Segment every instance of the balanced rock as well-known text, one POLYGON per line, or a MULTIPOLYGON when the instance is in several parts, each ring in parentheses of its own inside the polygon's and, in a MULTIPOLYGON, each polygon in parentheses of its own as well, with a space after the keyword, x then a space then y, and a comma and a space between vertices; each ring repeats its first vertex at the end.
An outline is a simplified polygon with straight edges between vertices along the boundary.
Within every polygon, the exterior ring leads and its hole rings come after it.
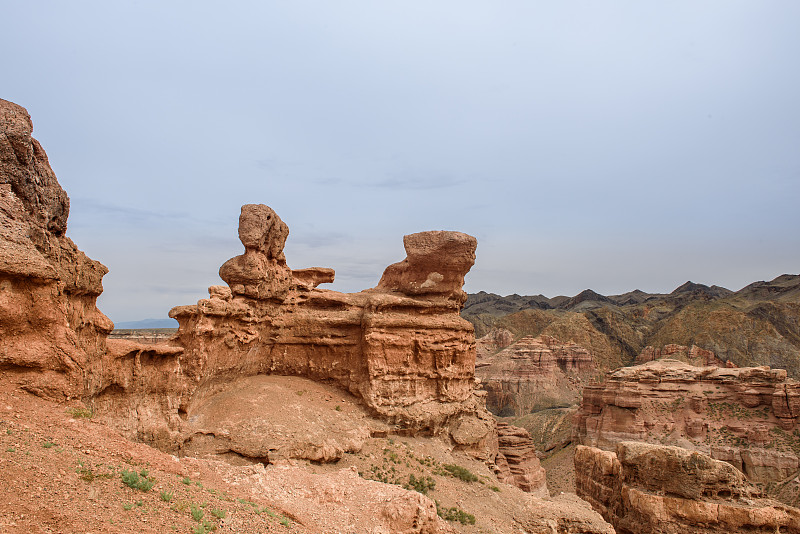
POLYGON ((258 204, 242 205, 239 221, 239 238, 245 248, 245 253, 229 260, 220 268, 219 275, 230 287, 234 294, 259 299, 273 298, 282 301, 288 292, 292 282, 291 270, 287 267, 283 249, 289 233, 288 227, 269 206, 258 204))
POLYGON ((395 291, 408 296, 425 297, 441 297, 454 301, 460 309, 468 297, 463 291, 464 277, 474 263, 477 239, 464 233, 447 231, 428 231, 405 236, 403 242, 408 257, 404 260, 387 267, 377 287, 378 290, 395 291))

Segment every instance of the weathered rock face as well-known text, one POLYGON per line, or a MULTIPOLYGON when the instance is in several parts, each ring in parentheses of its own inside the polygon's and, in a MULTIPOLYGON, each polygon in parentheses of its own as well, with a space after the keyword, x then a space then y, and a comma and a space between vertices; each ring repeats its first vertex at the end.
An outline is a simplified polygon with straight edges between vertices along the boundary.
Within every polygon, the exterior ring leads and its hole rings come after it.
POLYGON ((407 255, 405 260, 387 267, 376 289, 395 292, 403 295, 445 299, 456 304, 459 310, 466 300, 467 296, 462 290, 465 275, 474 264, 477 241, 474 237, 459 232, 433 231, 404 236, 404 244, 407 255))
POLYGON ((545 473, 536 454, 534 444, 528 431, 522 428, 498 421, 497 426, 499 449, 498 459, 496 463, 499 469, 498 480, 513 485, 538 496, 548 496, 545 473))
POLYGON ((497 415, 509 416, 514 415, 519 416, 542 409, 572 404, 578 401, 582 385, 597 371, 589 350, 573 342, 564 343, 554 337, 546 335, 524 337, 493 355, 487 347, 497 346, 494 339, 500 336, 500 342, 505 342, 505 335, 492 332, 488 334, 491 338, 477 341, 484 347, 476 362, 476 376, 481 380, 484 389, 488 392, 487 407, 497 415))
POLYGON ((779 482, 792 477, 800 466, 800 437, 795 429, 800 415, 800 384, 786 377, 786 370, 765 367, 745 368, 697 367, 673 360, 658 360, 644 365, 620 369, 610 373, 604 384, 586 386, 577 420, 577 432, 583 444, 613 450, 618 442, 628 440, 666 442, 701 451, 728 462, 742 470, 752 482, 767 484, 779 482))
POLYGON ((271 209, 262 205, 243 206, 239 233, 246 253, 226 262, 219 272, 231 288, 215 286, 209 289, 210 298, 199 301, 197 305, 176 307, 169 314, 181 323, 176 340, 187 352, 183 370, 203 388, 219 381, 262 373, 296 375, 321 380, 332 380, 362 399, 371 410, 385 419, 411 430, 438 431, 455 418, 470 413, 486 421, 483 438, 492 431, 473 394, 475 349, 471 325, 457 315, 464 297, 460 284, 474 261, 475 239, 457 232, 426 232, 405 237, 407 259, 388 268, 377 288, 352 295, 315 288, 316 284, 333 279, 333 271, 318 268, 293 271, 288 268, 282 251, 289 229, 271 209))
POLYGON ((0 340, 0 370, 16 374, 23 387, 38 394, 55 398, 76 397, 84 394, 87 369, 105 353, 105 336, 113 327, 113 323, 96 308, 96 298, 102 291, 102 277, 108 272, 104 265, 88 258, 65 234, 70 200, 58 183, 42 147, 32 136, 32 122, 25 108, 0 99, 0 340))
POLYGON ((704 454, 676 447, 656 445, 637 442, 619 442, 616 447, 616 453, 579 445, 575 454, 576 487, 578 495, 587 501, 608 521, 614 526, 618 534, 681 534, 689 532, 700 534, 742 532, 753 533, 800 532, 800 510, 766 499, 759 499, 759 490, 748 483, 742 473, 727 463, 715 460, 704 454))
POLYGON ((242 207, 239 222, 239 237, 245 248, 245 253, 229 260, 220 268, 219 275, 229 286, 233 294, 259 299, 273 299, 281 301, 286 297, 292 282, 292 274, 286 263, 283 248, 289 233, 288 227, 270 207, 251 204, 242 207))
POLYGON ((694 345, 687 347, 683 345, 673 344, 667 344, 661 348, 657 348, 650 346, 645 347, 635 360, 634 364, 637 365, 663 358, 673 359, 683 361, 696 366, 737 367, 730 361, 725 362, 716 357, 713 351, 703 349, 694 345))

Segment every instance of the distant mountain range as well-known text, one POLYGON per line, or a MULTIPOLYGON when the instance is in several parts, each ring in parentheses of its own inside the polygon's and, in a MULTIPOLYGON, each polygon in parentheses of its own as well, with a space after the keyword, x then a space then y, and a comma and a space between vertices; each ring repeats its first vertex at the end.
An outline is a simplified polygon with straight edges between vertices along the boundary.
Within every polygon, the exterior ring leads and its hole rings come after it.
POLYGON ((461 315, 475 325, 476 337, 481 337, 494 328, 505 328, 518 336, 548 334, 564 341, 573 341, 593 351, 599 362, 608 368, 630 364, 646 346, 660 347, 672 343, 689 346, 693 345, 713 351, 721 360, 729 360, 738 365, 767 365, 786 369, 795 377, 800 376, 800 275, 785 274, 770 281, 755 282, 735 292, 716 285, 710 286, 687 282, 668 294, 652 294, 637 290, 619 295, 604 296, 588 289, 572 297, 560 296, 549 298, 542 295, 528 296, 512 295, 504 296, 483 292, 470 294, 461 315))
POLYGON ((175 320, 170 318, 164 319, 155 319, 151 318, 137 321, 131 321, 115 323, 115 329, 119 330, 122 329, 148 329, 171 328, 178 328, 178 322, 175 320))

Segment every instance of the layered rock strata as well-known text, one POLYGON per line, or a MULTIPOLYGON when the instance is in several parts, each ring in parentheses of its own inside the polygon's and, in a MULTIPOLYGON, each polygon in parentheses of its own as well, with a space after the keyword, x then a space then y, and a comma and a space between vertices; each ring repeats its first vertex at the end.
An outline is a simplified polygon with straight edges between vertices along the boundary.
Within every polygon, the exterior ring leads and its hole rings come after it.
POLYGON ((594 374, 596 367, 591 354, 587 349, 573 342, 563 342, 549 335, 525 336, 493 354, 486 349, 493 343, 506 343, 508 335, 502 331, 494 331, 487 335, 490 339, 482 339, 477 342, 484 348, 476 362, 476 375, 488 393, 487 406, 496 415, 509 416, 513 415, 520 416, 542 409, 572 404, 578 401, 582 384, 594 374))
POLYGON ((619 442, 616 447, 616 453, 578 445, 575 455, 576 489, 579 496, 590 503, 616 530, 617 534, 661 534, 764 533, 800 533, 800 510, 766 499, 759 498, 759 490, 748 483, 743 474, 728 463, 715 460, 704 454, 676 447, 655 445, 637 442, 619 442))
POLYGON ((728 462, 742 470, 752 482, 768 485, 794 477, 800 466, 800 438, 796 428, 800 411, 800 383, 786 377, 786 370, 764 367, 744 368, 696 367, 674 360, 658 360, 643 365, 619 369, 609 373, 604 383, 586 386, 576 422, 577 433, 582 443, 612 451, 618 442, 629 440, 666 442, 701 451, 728 462))
POLYGON ((363 400, 375 414, 406 429, 437 432, 457 416, 480 411, 473 393, 475 351, 472 325, 457 315, 465 297, 461 288, 464 276, 474 261, 476 239, 458 232, 425 232, 404 237, 408 259, 387 268, 377 288, 349 295, 315 287, 317 282, 333 280, 333 270, 312 270, 326 276, 310 276, 307 269, 297 274, 287 267, 282 249, 289 229, 271 209, 262 205, 243 206, 239 233, 246 253, 223 264, 219 275, 230 285, 209 287, 209 297, 194 305, 175 307, 169 314, 181 323, 175 341, 187 350, 183 370, 201 389, 237 377, 264 373, 302 376, 318 380, 331 380, 363 400))
POLYGON ((102 264, 87 257, 66 235, 69 199, 58 183, 42 146, 32 136, 32 122, 25 108, 0 99, 0 340, 0 370, 15 375, 22 387, 40 395, 58 399, 85 395, 89 368, 105 354, 105 335, 113 329, 113 323, 96 308, 96 297, 102 293, 102 277, 109 271, 102 264))
POLYGON ((536 453, 534 444, 528 431, 522 428, 510 425, 503 422, 498 422, 497 427, 499 450, 498 458, 496 462, 498 469, 498 480, 513 485, 538 496, 547 496, 545 471, 542 467, 536 453))
MULTIPOLYGON (((238 233, 245 252, 222 265, 219 275, 230 285, 210 287, 208 299, 172 310, 181 327, 171 343, 138 343, 124 339, 106 339, 114 325, 94 306, 106 268, 81 253, 65 235, 69 201, 50 168, 41 146, 31 137, 32 125, 26 110, 4 100, 0 104, 0 178, 0 216, 3 222, 0 238, 0 332, 3 338, 0 368, 19 385, 40 395, 58 398, 81 397, 103 418, 130 437, 172 452, 210 451, 258 461, 273 458, 300 457, 333 462, 345 451, 356 451, 366 435, 392 432, 445 434, 456 447, 493 463, 500 458, 494 420, 484 407, 483 392, 476 391, 474 375, 475 347, 472 325, 458 316, 464 301, 463 280, 475 257, 476 239, 458 232, 425 232, 404 237, 407 259, 388 267, 376 288, 351 295, 316 288, 335 279, 332 268, 289 269, 283 251, 289 228, 272 209, 263 205, 243 206, 238 233), (267 402, 262 386, 247 380, 258 375, 292 375, 337 385, 349 392, 383 422, 342 424, 331 436, 304 435, 288 440, 263 432, 263 440, 251 434, 247 406, 240 407, 236 421, 217 417, 231 391, 248 392, 249 404, 267 402)), ((530 469, 513 463, 516 478, 528 489, 540 492, 530 469)))
POLYGON ((683 361, 696 366, 737 367, 730 360, 724 361, 716 357, 713 351, 703 349, 695 345, 687 346, 676 344, 668 344, 660 348, 649 346, 645 347, 635 360, 633 364, 637 365, 663 358, 673 359, 683 361))

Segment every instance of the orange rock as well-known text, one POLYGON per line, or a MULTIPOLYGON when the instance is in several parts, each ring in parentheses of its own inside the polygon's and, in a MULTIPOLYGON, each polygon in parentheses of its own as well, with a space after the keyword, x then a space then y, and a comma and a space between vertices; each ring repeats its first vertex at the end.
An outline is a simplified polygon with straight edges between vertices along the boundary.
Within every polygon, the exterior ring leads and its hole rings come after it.
POLYGON ((788 449, 780 452, 763 447, 781 445, 775 439, 782 431, 795 429, 800 412, 798 383, 786 377, 786 370, 764 367, 750 368, 696 367, 676 360, 660 359, 643 365, 619 369, 608 374, 605 383, 585 386, 581 407, 576 418, 577 433, 582 444, 613 450, 618 442, 628 440, 653 441, 666 439, 728 461, 742 470, 753 482, 766 483, 783 480, 795 471, 800 462, 796 452, 788 449))
POLYGON ((700 534, 743 532, 770 534, 776 532, 800 533, 800 509, 786 506, 771 500, 758 498, 759 490, 749 484, 739 471, 726 462, 715 460, 701 453, 680 448, 635 442, 619 442, 615 453, 578 445, 575 454, 576 489, 579 496, 586 500, 621 533, 652 534, 679 534, 688 532, 700 534))

